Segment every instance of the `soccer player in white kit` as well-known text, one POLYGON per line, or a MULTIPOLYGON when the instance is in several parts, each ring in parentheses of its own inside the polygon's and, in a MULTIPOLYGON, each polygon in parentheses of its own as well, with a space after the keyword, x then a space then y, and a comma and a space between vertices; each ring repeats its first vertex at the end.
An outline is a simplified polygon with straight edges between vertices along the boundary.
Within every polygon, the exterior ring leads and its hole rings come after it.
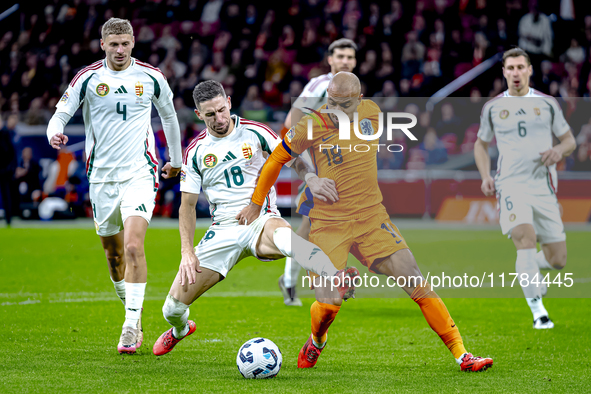
MULTIPOLYGON (((346 38, 342 38, 330 43, 327 60, 331 68, 330 72, 311 79, 293 104, 285 120, 281 137, 307 113, 311 113, 309 109, 315 110, 326 103, 328 85, 336 73, 343 71, 352 72, 356 65, 356 52, 358 48, 354 41, 346 38)), ((278 283, 284 297, 284 304, 290 306, 302 306, 302 302, 296 295, 296 283, 301 266, 288 257, 285 266, 284 273, 279 279, 278 283)), ((310 221, 308 217, 302 215, 302 222, 296 233, 307 241, 310 233, 310 221)), ((310 155, 306 152, 301 156, 311 164, 310 155)), ((306 183, 302 183, 301 190, 296 199, 296 205, 306 183)))
POLYGON ((86 170, 90 185, 90 196, 96 230, 101 240, 109 266, 110 275, 118 295, 125 306, 125 320, 117 349, 121 353, 134 354, 143 341, 141 316, 147 278, 147 265, 144 250, 144 241, 148 225, 151 219, 158 187, 158 166, 155 153, 155 143, 151 122, 152 102, 158 111, 166 137, 171 161, 163 170, 163 176, 167 178, 177 176, 181 169, 182 153, 180 141, 180 130, 173 104, 171 91, 164 75, 156 68, 131 57, 134 41, 132 26, 128 20, 111 18, 102 27, 101 46, 107 57, 81 70, 74 78, 56 106, 57 110, 48 124, 47 135, 51 146, 58 149, 69 140, 63 133, 65 126, 81 104, 85 126, 86 142, 86 170))
POLYGON ((571 154, 576 147, 575 139, 558 103, 553 97, 541 93, 529 87, 529 80, 532 74, 532 67, 528 54, 520 48, 513 48, 503 54, 503 73, 509 89, 486 103, 482 111, 477 141, 474 148, 475 159, 482 179, 481 190, 487 197, 496 194, 502 232, 512 239, 517 250, 516 272, 528 304, 532 311, 534 329, 547 329, 555 327, 541 301, 548 287, 541 283, 543 279, 539 269, 563 269, 567 258, 566 237, 556 196, 557 188, 556 163, 571 154), (496 175, 493 180, 490 171, 489 144, 495 135, 499 152, 496 175), (553 135, 561 142, 553 147, 553 135), (541 251, 537 253, 536 242, 541 244, 541 251))
MULTIPOLYGON (((320 294, 327 303, 334 304, 342 302, 341 298, 349 298, 354 290, 350 280, 359 274, 356 268, 348 268, 338 271, 327 256, 320 248, 296 235, 285 220, 281 218, 276 206, 276 193, 274 188, 268 193, 258 218, 250 224, 236 217, 242 209, 250 204, 259 173, 267 158, 282 141, 268 126, 230 114, 231 102, 220 83, 215 81, 204 81, 196 86, 193 93, 197 116, 206 123, 207 128, 190 143, 184 154, 181 176, 181 206, 179 212, 179 225, 182 257, 178 273, 172 285, 163 307, 164 317, 173 327, 162 334, 153 347, 154 354, 159 356, 170 352, 178 342, 196 330, 196 323, 188 319, 190 305, 205 292, 227 276, 228 272, 243 258, 253 256, 264 262, 289 256, 298 259, 305 268, 325 277, 339 276, 341 284, 338 288, 324 288, 320 294), (196 247, 193 243, 196 223, 195 207, 202 189, 209 203, 212 224, 196 247), (344 276, 350 277, 349 283, 345 283, 344 276)), ((315 170, 300 159, 291 163, 301 177, 315 170)))

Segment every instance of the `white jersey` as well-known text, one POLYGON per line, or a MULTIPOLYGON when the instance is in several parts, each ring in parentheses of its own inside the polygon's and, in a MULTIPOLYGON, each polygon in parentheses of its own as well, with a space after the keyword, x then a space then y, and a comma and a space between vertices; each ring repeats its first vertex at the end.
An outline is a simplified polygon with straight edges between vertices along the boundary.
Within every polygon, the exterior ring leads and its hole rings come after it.
MULTIPOLYGON (((249 205, 256 186, 259 173, 265 162, 265 155, 270 155, 275 148, 281 143, 281 139, 268 126, 233 115, 235 126, 230 135, 222 138, 213 137, 207 130, 202 131, 188 146, 184 155, 181 175, 180 190, 188 193, 199 194, 202 189, 210 205, 210 213, 214 225, 233 225, 237 224, 235 217, 243 208, 249 205)), ((261 214, 270 213, 277 213, 275 188, 272 187, 265 201, 261 214)))
POLYGON ((496 136, 499 155, 495 180, 495 186, 498 191, 502 189, 521 190, 530 194, 537 195, 556 194, 557 184, 556 164, 549 167, 543 166, 540 153, 552 148, 553 144, 552 133, 558 138, 568 132, 570 128, 556 99, 530 88, 527 95, 519 97, 510 96, 506 91, 485 104, 482 110, 478 137, 485 142, 490 142, 496 136))
MULTIPOLYGON (((161 118, 174 116, 175 112, 172 100, 172 93, 164 75, 155 67, 132 58, 130 66, 122 71, 111 70, 106 63, 106 59, 98 61, 83 69, 77 74, 56 106, 56 113, 63 112, 71 117, 82 103, 86 140, 86 171, 90 183, 115 182, 122 182, 144 172, 152 174, 157 188, 157 162, 155 152, 155 142, 151 124, 151 111, 153 102, 161 118)), ((175 147, 169 152, 172 164, 181 162, 180 136, 167 136, 169 146, 175 147)))
POLYGON ((294 107, 299 109, 306 113, 311 112, 305 108, 310 108, 315 110, 326 103, 327 95, 327 88, 333 77, 333 73, 328 73, 314 78, 307 83, 299 97, 295 101, 293 105, 294 107))

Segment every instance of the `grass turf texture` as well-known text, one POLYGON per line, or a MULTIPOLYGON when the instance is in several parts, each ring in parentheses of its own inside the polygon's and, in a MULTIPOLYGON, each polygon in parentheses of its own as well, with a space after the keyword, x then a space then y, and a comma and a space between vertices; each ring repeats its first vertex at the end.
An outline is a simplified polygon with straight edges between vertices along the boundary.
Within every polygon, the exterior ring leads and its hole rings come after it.
MULTIPOLYGON (((162 357, 152 356, 151 348, 158 336, 169 327, 162 317, 161 306, 178 268, 180 244, 177 230, 149 229, 146 244, 149 272, 144 317, 145 342, 135 356, 121 356, 115 351, 125 312, 113 289, 100 243, 93 230, 41 229, 0 229, 0 392, 240 392, 457 392, 461 391, 514 392, 589 392, 591 388, 590 338, 588 331, 591 321, 589 299, 545 299, 545 305, 556 325, 554 330, 540 331, 531 329, 531 315, 523 298, 449 298, 444 300, 461 332, 468 350, 477 355, 494 357, 494 367, 483 373, 462 374, 449 352, 428 326, 416 304, 408 298, 362 298, 347 302, 330 329, 328 346, 313 370, 297 370, 297 354, 309 334, 309 307, 313 300, 306 297, 303 308, 285 307, 275 283, 283 268, 283 261, 264 263, 251 259, 241 262, 228 277, 193 305, 190 318, 197 322, 197 332, 178 345, 173 352, 162 357), (257 335, 266 337, 277 343, 283 354, 283 367, 277 378, 269 380, 244 380, 237 370, 235 360, 239 345, 257 335)), ((476 264, 492 265, 498 271, 510 272, 514 264, 515 253, 512 244, 497 231, 468 231, 402 230, 421 267, 446 267, 446 262, 478 260, 476 264)), ((588 233, 568 233, 569 261, 566 270, 573 266, 581 276, 588 261, 588 233)), ((197 240, 205 231, 198 231, 197 240)))

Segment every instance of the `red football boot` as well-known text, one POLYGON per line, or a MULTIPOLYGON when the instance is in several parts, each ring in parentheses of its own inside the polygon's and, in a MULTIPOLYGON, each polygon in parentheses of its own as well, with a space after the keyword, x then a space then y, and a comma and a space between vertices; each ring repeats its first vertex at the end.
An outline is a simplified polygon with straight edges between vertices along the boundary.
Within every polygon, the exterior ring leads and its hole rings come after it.
POLYGON ((172 333, 173 329, 172 328, 167 331, 160 336, 156 342, 153 347, 153 353, 157 356, 163 355, 173 350, 176 344, 182 340, 196 331, 196 325, 194 321, 188 320, 189 327, 189 331, 183 338, 179 339, 175 338, 172 333))
POLYGON ((483 371, 493 366, 493 360, 490 358, 474 357, 471 353, 467 353, 462 357, 461 367, 461 371, 470 371, 474 372, 483 371))
POLYGON ((358 269, 354 267, 345 267, 344 269, 340 270, 335 274, 335 278, 340 278, 340 281, 335 279, 335 284, 338 284, 338 291, 342 299, 346 300, 350 298, 355 298, 355 292, 354 279, 360 276, 358 269))
POLYGON ((320 354, 327 344, 321 348, 315 346, 312 340, 312 336, 311 334, 307 341, 300 351, 298 358, 298 368, 310 368, 314 367, 320 354))

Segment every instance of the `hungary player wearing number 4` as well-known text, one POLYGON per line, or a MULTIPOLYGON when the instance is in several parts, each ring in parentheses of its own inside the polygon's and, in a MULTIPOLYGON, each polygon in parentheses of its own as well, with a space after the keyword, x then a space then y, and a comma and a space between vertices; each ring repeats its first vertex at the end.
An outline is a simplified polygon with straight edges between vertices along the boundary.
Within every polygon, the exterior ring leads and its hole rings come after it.
POLYGON ((567 254, 565 233, 556 196, 557 188, 556 163, 571 154, 576 147, 575 139, 556 100, 529 87, 529 80, 532 74, 531 62, 526 52, 518 47, 503 53, 503 74, 507 81, 508 90, 486 103, 482 110, 480 126, 474 152, 476 163, 482 178, 482 191, 487 197, 496 193, 502 232, 512 238, 517 250, 516 271, 525 296, 533 315, 533 328, 538 329, 549 329, 555 327, 541 301, 547 290, 547 280, 540 273, 540 269, 561 269, 565 267, 567 254), (488 145, 496 137, 499 153, 496 177, 491 178, 488 145), (553 135, 561 142, 553 147, 553 135), (541 251, 537 252, 536 242, 541 243, 541 251))
POLYGON ((179 126, 172 100, 172 93, 163 74, 158 69, 131 57, 134 42, 132 26, 128 20, 111 18, 102 27, 101 46, 107 57, 83 69, 74 77, 58 104, 56 112, 48 124, 47 135, 51 146, 59 150, 61 144, 66 144, 69 138, 63 134, 65 126, 81 104, 85 128, 86 139, 87 173, 90 185, 90 196, 96 230, 100 238, 109 265, 110 275, 117 293, 126 308, 125 320, 117 349, 121 353, 134 354, 143 341, 141 315, 147 279, 147 265, 144 250, 144 241, 147 228, 152 216, 158 184, 158 168, 155 152, 155 143, 151 123, 152 102, 158 111, 167 140, 171 162, 164 167, 162 173, 165 178, 174 177, 180 172, 182 156, 179 126))
MULTIPOLYGON (((220 83, 215 81, 204 81, 196 86, 193 93, 197 115, 208 127, 190 143, 184 155, 181 177, 181 206, 179 212, 179 228, 181 239, 181 261, 178 273, 172 285, 163 307, 164 317, 172 327, 161 335, 153 347, 154 354, 160 356, 170 352, 180 340, 196 331, 196 323, 188 319, 190 305, 205 292, 227 276, 230 270, 241 260, 251 255, 263 261, 268 261, 286 257, 296 258, 305 268, 323 276, 338 276, 340 281, 334 289, 319 293, 329 303, 341 302, 341 298, 347 298, 353 295, 354 287, 349 285, 358 272, 355 268, 337 270, 326 254, 313 244, 296 235, 277 211, 275 190, 271 188, 264 198, 264 208, 250 222, 240 221, 236 216, 248 203, 256 185, 256 180, 265 160, 281 142, 280 138, 265 124, 230 115, 231 101, 220 83), (201 189, 209 202, 212 224, 197 246, 193 244, 196 216, 195 209, 201 189)), ((303 174, 310 172, 307 165, 302 159, 292 163, 297 172, 303 174)))

